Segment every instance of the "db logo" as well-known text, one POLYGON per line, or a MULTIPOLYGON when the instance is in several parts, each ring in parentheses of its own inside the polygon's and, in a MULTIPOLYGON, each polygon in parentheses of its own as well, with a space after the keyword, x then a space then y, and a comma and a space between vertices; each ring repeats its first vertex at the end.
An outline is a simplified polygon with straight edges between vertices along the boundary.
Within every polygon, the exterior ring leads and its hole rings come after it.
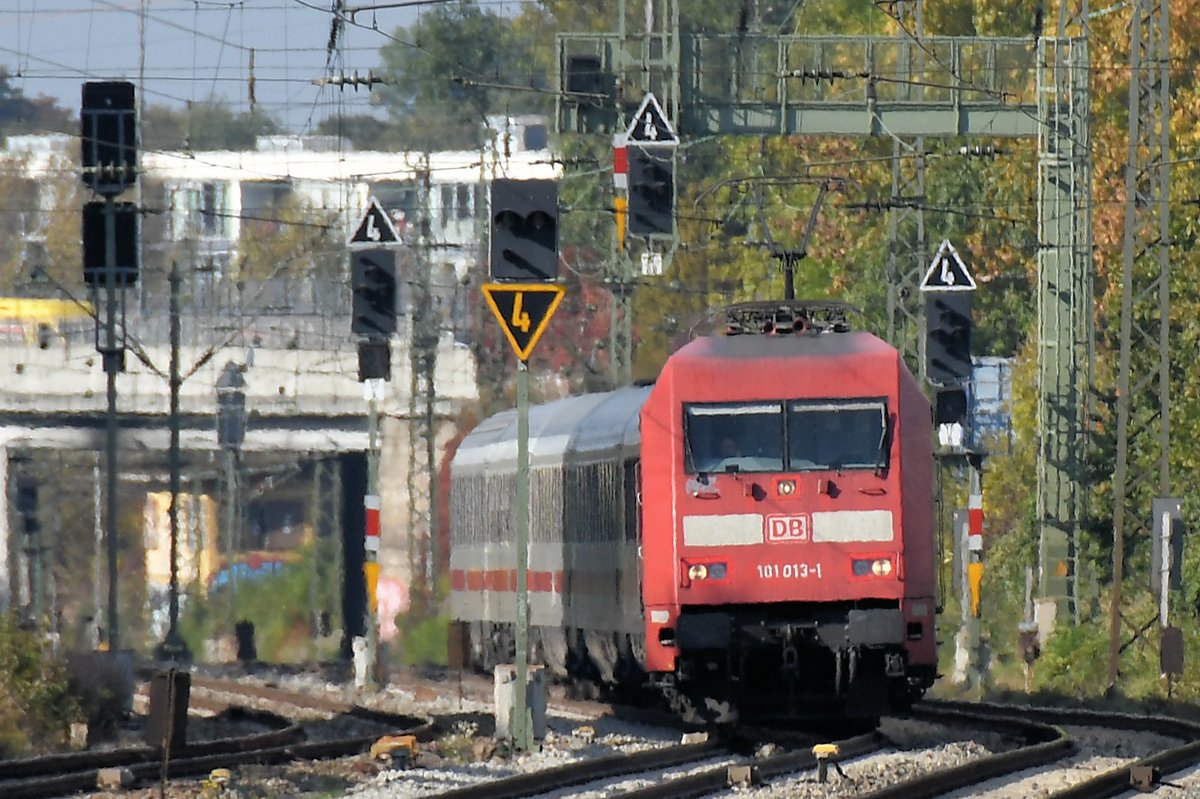
POLYGON ((809 515, 771 515, 766 517, 767 537, 767 542, 803 542, 809 540, 809 515))

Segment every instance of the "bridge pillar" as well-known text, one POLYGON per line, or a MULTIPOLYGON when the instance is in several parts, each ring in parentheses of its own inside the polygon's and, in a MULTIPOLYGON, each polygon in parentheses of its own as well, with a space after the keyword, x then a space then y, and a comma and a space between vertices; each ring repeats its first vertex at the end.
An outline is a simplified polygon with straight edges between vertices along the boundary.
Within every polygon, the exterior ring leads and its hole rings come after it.
POLYGON ((438 506, 437 480, 431 478, 441 466, 447 444, 455 437, 457 428, 453 419, 435 419, 432 427, 434 464, 428 464, 428 448, 421 435, 411 435, 410 427, 422 423, 408 418, 387 416, 381 420, 382 442, 379 487, 381 502, 381 537, 379 559, 381 573, 377 596, 380 604, 381 637, 386 641, 396 636, 395 614, 408 611, 411 606, 432 598, 437 579, 445 566, 441 559, 438 536, 430 533, 433 526, 442 527, 437 520, 445 517, 446 509, 438 506))

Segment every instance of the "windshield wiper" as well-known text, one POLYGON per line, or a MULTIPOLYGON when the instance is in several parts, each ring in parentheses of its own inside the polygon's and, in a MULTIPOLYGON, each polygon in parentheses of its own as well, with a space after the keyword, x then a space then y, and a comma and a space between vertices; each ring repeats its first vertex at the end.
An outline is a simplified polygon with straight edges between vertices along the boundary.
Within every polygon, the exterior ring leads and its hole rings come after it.
POLYGON ((703 474, 698 469, 691 446, 689 438, 685 429, 683 437, 683 442, 685 454, 685 466, 690 466, 692 470, 699 474, 703 474))
POLYGON ((877 460, 875 466, 874 473, 876 477, 881 477, 886 469, 887 463, 889 428, 888 420, 885 418, 883 427, 880 438, 877 455, 877 460))

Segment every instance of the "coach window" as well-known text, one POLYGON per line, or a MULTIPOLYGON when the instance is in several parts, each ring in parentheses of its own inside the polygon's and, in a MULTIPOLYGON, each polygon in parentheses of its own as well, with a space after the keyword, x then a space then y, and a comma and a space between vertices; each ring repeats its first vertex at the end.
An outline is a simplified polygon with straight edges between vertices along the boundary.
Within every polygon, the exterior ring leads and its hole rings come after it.
POLYGON ((882 401, 819 401, 789 403, 787 417, 789 470, 876 469, 885 462, 886 406, 882 401))
POLYGON ((732 472, 777 472, 783 470, 783 408, 780 402, 763 403, 715 404, 694 404, 685 406, 685 468, 688 473, 732 472))

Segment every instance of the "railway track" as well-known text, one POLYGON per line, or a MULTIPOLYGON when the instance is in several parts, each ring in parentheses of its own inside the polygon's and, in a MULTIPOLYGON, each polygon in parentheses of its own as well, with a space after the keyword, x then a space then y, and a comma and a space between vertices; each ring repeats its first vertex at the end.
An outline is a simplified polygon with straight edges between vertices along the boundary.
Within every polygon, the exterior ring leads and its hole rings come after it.
POLYGON ((913 717, 943 724, 968 725, 993 730, 1024 741, 1012 750, 974 759, 958 766, 925 773, 866 794, 869 799, 930 799, 955 790, 959 790, 996 777, 1046 765, 1068 756, 1075 750, 1075 745, 1064 730, 1051 719, 1036 719, 1007 706, 928 702, 914 708, 913 717))
MULTIPOLYGON (((59 796, 94 789, 97 785, 100 772, 105 769, 126 769, 133 780, 160 778, 163 772, 163 751, 161 747, 138 746, 99 751, 87 751, 0 762, 0 795, 10 799, 59 796)), ((238 708, 230 714, 240 720, 253 721, 275 729, 265 732, 186 745, 168 753, 167 774, 172 777, 203 773, 217 766, 231 763, 258 762, 263 753, 281 752, 303 743, 305 736, 303 727, 275 714, 238 708)))
MULTIPOLYGON (((1050 724, 1095 727, 1139 733, 1148 733, 1181 740, 1179 745, 1166 748, 1150 756, 1136 759, 1048 794, 1048 799, 1101 799, 1128 792, 1135 783, 1135 774, 1139 780, 1143 777, 1137 772, 1153 770, 1159 774, 1164 775, 1200 764, 1200 724, 1177 718, 1072 709, 1033 707, 1010 708, 1027 718, 1050 724)), ((941 703, 946 708, 963 707, 959 703, 941 703)), ((968 705, 972 707, 1002 707, 994 705, 968 705)))
MULTIPOLYGON (((629 799, 673 799, 703 796, 727 788, 738 767, 750 765, 765 778, 815 766, 817 757, 810 751, 791 752, 751 761, 734 755, 734 750, 742 748, 744 744, 713 740, 702 743, 680 745, 627 754, 618 754, 458 788, 438 794, 430 799, 519 799, 571 789, 618 778, 682 767, 718 758, 728 761, 720 765, 700 769, 689 775, 637 790, 623 791, 620 795, 629 799)), ((857 756, 876 751, 882 744, 882 739, 873 733, 837 742, 844 755, 857 756)))
MULTIPOLYGON (((1065 727, 1156 734, 1167 741, 1145 740, 1139 751, 1154 754, 1088 775, 1048 796, 1057 799, 1114 796, 1130 789, 1132 773, 1153 768, 1166 775, 1200 762, 1200 725, 1178 719, 1078 710, 927 701, 913 711, 918 737, 926 737, 925 726, 987 730, 1000 735, 999 743, 985 744, 974 731, 957 739, 976 742, 967 762, 934 770, 927 764, 879 769, 879 754, 921 751, 927 744, 905 745, 885 734, 873 733, 837 741, 840 761, 853 779, 843 787, 833 775, 827 784, 817 785, 812 775, 819 762, 811 747, 819 739, 790 731, 744 728, 738 738, 728 737, 695 744, 665 746, 633 753, 621 752, 478 783, 436 795, 442 799, 516 799, 561 791, 651 799, 676 799, 722 793, 732 784, 771 783, 764 795, 837 797, 854 785, 853 795, 873 799, 916 799, 939 796, 976 796, 991 779, 997 787, 985 788, 996 796, 1019 796, 1020 779, 1038 779, 1044 796, 1046 776, 1084 770, 1066 762, 1076 747, 1065 727), (980 755, 983 746, 1002 752, 980 755), (749 757, 748 751, 774 751, 749 757)), ((216 768, 361 755, 383 733, 412 733, 424 742, 438 738, 439 728, 423 719, 359 706, 353 702, 312 692, 193 675, 192 705, 216 710, 224 706, 258 703, 258 709, 225 711, 269 729, 261 733, 177 747, 164 765, 161 751, 147 746, 0 763, 0 796, 17 798, 58 796, 95 789, 97 773, 102 768, 125 768, 136 785, 205 774, 216 768), (352 734, 334 725, 339 734, 314 741, 312 732, 332 720, 351 721, 352 734)), ((408 781, 402 772, 394 772, 388 793, 408 781)), ((358 792, 354 781, 346 785, 351 797, 358 792)), ((374 795, 365 783, 363 796, 374 795)))
MULTIPOLYGON (((944 726, 986 729, 1014 742, 1013 749, 976 758, 960 765, 919 774, 867 792, 855 788, 855 796, 868 799, 928 799, 966 790, 992 779, 1050 766, 1074 753, 1076 746, 1063 728, 1067 725, 1091 726, 1185 738, 1190 742, 1082 781, 1069 788, 1050 795, 1055 799, 1088 799, 1115 795, 1130 788, 1130 772, 1140 766, 1156 766, 1164 771, 1185 767, 1200 758, 1200 735, 1200 726, 1175 719, 1094 712, 931 701, 916 708, 913 718, 944 726)), ((583 792, 589 783, 598 785, 606 780, 698 764, 710 759, 725 758, 720 764, 692 769, 688 775, 669 779, 650 774, 655 783, 619 793, 627 799, 688 799, 719 793, 738 783, 757 784, 813 770, 819 766, 818 756, 808 747, 760 757, 736 757, 733 752, 746 746, 714 741, 704 744, 672 747, 627 755, 618 755, 459 788, 437 795, 437 799, 518 799, 576 788, 583 792)), ((889 746, 886 736, 871 733, 835 742, 842 762, 877 754, 889 746)), ((820 787, 822 796, 840 795, 836 781, 820 787)))
POLYGON ((97 789, 102 770, 122 770, 124 780, 132 785, 206 774, 214 769, 249 764, 275 764, 294 760, 335 758, 364 752, 382 733, 350 734, 311 740, 306 725, 275 712, 241 707, 203 695, 205 691, 267 701, 277 705, 341 715, 386 728, 391 734, 412 734, 423 740, 432 736, 432 725, 426 720, 264 686, 247 685, 206 678, 193 678, 192 687, 201 691, 192 700, 198 706, 214 711, 224 706, 229 717, 266 726, 270 731, 183 745, 166 751, 161 747, 140 746, 71 753, 0 762, 0 795, 8 799, 39 799, 62 796, 97 789))
MULTIPOLYGON (((437 799, 519 799, 632 775, 676 767, 724 756, 724 762, 672 779, 658 779, 654 784, 621 792, 626 799, 688 799, 720 792, 739 782, 751 784, 819 767, 819 755, 811 745, 758 757, 737 756, 734 752, 755 749, 754 738, 747 740, 739 735, 737 740, 713 741, 698 745, 678 746, 627 755, 618 755, 464 787, 437 795, 437 799)), ((1025 756, 1019 761, 1011 752, 986 759, 995 761, 986 772, 990 776, 1032 764, 1047 762, 1069 753, 1071 745, 1065 734, 1049 725, 1027 721, 989 710, 974 715, 960 708, 923 710, 924 717, 943 723, 986 723, 1033 744, 1017 751, 1025 756)), ((895 793, 884 793, 880 796, 910 797, 929 796, 967 784, 965 772, 937 778, 927 775, 897 785, 895 793)), ((873 732, 833 742, 840 759, 850 759, 877 753, 889 744, 885 737, 873 732)), ((777 741, 799 742, 804 736, 775 734, 771 731, 753 730, 750 735, 777 741)), ((978 775, 979 764, 970 766, 978 775)))

